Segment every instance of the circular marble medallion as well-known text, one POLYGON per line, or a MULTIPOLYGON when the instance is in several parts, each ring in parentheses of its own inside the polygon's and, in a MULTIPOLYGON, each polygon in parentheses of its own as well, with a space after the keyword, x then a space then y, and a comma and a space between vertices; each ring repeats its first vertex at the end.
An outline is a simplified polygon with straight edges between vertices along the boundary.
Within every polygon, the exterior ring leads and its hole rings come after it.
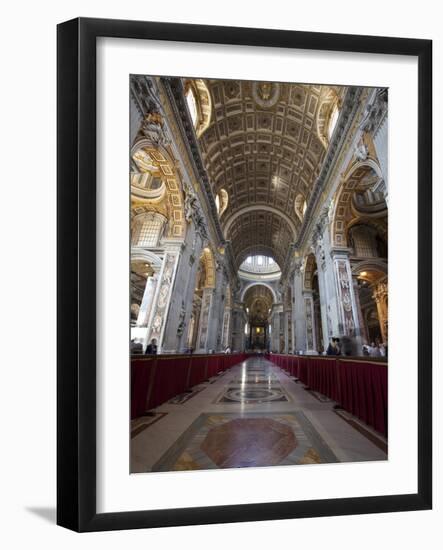
POLYGON ((231 400, 240 402, 247 401, 272 401, 278 399, 280 399, 283 395, 282 391, 278 389, 258 388, 256 389, 240 389, 236 388, 227 391, 225 397, 231 400))

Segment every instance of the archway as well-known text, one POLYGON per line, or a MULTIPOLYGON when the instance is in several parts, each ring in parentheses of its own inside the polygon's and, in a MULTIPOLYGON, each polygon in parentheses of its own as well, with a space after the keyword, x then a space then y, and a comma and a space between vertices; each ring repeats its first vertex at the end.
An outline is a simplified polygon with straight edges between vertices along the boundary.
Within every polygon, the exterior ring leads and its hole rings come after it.
POLYGON ((308 352, 316 352, 321 353, 324 351, 323 342, 323 331, 321 307, 321 300, 318 275, 318 269, 315 256, 312 252, 306 258, 304 266, 303 289, 304 306, 305 310, 306 332, 306 344, 308 352))
POLYGON ((264 351, 269 349, 269 319, 275 295, 267 285, 261 284, 252 284, 247 287, 243 294, 243 301, 248 320, 245 335, 245 348, 254 351, 264 351))
POLYGON ((163 259, 159 256, 144 250, 139 250, 131 255, 130 294, 131 348, 133 352, 141 352, 145 343, 148 329, 153 309, 154 300, 163 259))
POLYGON ((211 308, 212 293, 215 283, 215 264, 213 254, 209 248, 205 248, 200 256, 196 279, 193 301, 191 317, 188 330, 187 341, 187 345, 188 351, 205 351, 208 333, 209 320, 211 308))
POLYGON ((360 262, 353 267, 353 275, 356 281, 356 286, 358 293, 358 299, 361 316, 362 337, 364 344, 377 343, 388 343, 388 285, 387 264, 382 260, 368 260, 360 262))

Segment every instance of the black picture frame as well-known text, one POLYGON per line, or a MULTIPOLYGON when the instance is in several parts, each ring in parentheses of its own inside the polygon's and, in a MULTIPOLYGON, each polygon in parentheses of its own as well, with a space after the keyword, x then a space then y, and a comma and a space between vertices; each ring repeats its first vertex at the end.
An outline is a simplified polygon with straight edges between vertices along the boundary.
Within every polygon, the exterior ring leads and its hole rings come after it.
POLYGON ((428 40, 211 26, 184 24, 79 18, 58 25, 57 40, 58 54, 57 147, 58 178, 57 305, 57 424, 57 524, 79 532, 296 518, 431 509, 432 503, 432 162, 432 41, 428 40), (234 505, 111 513, 96 513, 96 236, 96 41, 97 37, 106 37, 305 49, 344 52, 391 54, 414 56, 418 59, 418 344, 418 490, 416 494, 234 505))

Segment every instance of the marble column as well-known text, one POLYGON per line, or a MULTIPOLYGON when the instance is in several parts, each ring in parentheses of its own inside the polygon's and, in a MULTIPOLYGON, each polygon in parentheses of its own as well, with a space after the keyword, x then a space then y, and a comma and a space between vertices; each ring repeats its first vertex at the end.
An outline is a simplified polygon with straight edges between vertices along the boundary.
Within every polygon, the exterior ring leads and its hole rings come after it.
POLYGON ((147 327, 152 305, 154 298, 158 280, 158 273, 154 273, 153 275, 147 278, 146 284, 136 324, 137 327, 147 327))
POLYGON ((307 349, 306 340, 306 323, 304 302, 303 295, 303 272, 301 268, 301 263, 299 260, 295 266, 293 278, 293 297, 294 301, 292 313, 293 313, 293 321, 292 319, 294 336, 294 350, 298 353, 303 352, 307 349))
MULTIPOLYGON (((163 353, 175 353, 179 352, 183 353, 187 347, 188 328, 192 313, 197 273, 199 263, 199 259, 203 245, 203 241, 200 235, 196 231, 192 223, 190 223, 187 228, 185 243, 179 249, 179 258, 176 276, 174 282, 174 289, 171 298, 164 336, 163 347, 163 353)), ((170 247, 174 246, 171 242, 170 247)))
POLYGON ((293 333, 292 326, 292 310, 287 310, 285 316, 286 314, 286 353, 293 353, 293 336, 292 331, 293 333))
POLYGON ((224 351, 229 345, 230 347, 230 321, 231 315, 230 308, 225 308, 224 311, 223 319, 222 334, 222 350, 220 351, 224 351))
POLYGON ((155 338, 157 341, 158 353, 161 353, 163 349, 163 337, 165 330, 166 323, 168 319, 168 312, 175 279, 176 271, 180 254, 179 250, 172 250, 165 253, 153 303, 151 313, 151 317, 149 323, 149 330, 143 345, 145 349, 149 341, 155 338))
POLYGON ((226 288, 225 279, 225 274, 220 264, 216 271, 216 277, 215 286, 211 303, 211 309, 209 317, 210 321, 208 327, 208 339, 207 346, 208 350, 221 351, 222 349, 222 329, 225 297, 224 293, 226 288))
POLYGON ((360 324, 352 279, 352 274, 349 259, 349 252, 344 250, 340 251, 335 250, 333 256, 335 271, 337 294, 339 307, 340 321, 339 327, 341 335, 347 336, 355 339, 356 348, 360 351, 362 341, 360 324))

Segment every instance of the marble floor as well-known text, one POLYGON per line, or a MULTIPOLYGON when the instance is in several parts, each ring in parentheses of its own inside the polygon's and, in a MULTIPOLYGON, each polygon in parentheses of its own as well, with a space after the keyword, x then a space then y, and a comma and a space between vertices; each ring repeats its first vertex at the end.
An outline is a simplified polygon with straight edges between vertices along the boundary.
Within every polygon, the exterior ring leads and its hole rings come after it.
POLYGON ((302 384, 262 357, 253 357, 186 393, 178 396, 131 423, 131 472, 168 471, 289 465, 387 460, 387 442, 383 437, 344 411, 334 409, 334 403, 323 396, 306 390, 302 384))

